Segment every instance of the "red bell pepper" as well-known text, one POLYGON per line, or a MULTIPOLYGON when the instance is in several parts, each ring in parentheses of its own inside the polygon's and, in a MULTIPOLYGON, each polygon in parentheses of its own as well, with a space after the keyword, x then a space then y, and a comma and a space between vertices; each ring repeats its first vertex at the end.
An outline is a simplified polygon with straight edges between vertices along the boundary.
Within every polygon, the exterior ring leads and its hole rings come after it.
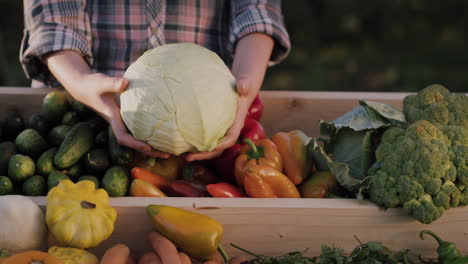
POLYGON ((209 194, 214 197, 226 198, 245 197, 247 196, 243 193, 243 191, 231 184, 224 182, 220 182, 222 183, 211 184, 207 185, 206 188, 209 194))
POLYGON ((264 106, 258 94, 253 101, 249 109, 247 114, 247 118, 251 118, 256 120, 260 120, 261 117, 263 112, 264 106))
POLYGON ((265 131, 263 127, 257 120, 250 118, 246 118, 244 124, 244 126, 240 133, 240 139, 242 143, 246 139, 250 139, 255 142, 255 141, 266 138, 266 136, 265 131))
POLYGON ((234 169, 235 161, 240 154, 242 145, 240 144, 235 144, 229 148, 225 149, 221 155, 215 161, 215 168, 217 172, 217 173, 223 180, 229 182, 234 183, 236 182, 234 173, 234 169))

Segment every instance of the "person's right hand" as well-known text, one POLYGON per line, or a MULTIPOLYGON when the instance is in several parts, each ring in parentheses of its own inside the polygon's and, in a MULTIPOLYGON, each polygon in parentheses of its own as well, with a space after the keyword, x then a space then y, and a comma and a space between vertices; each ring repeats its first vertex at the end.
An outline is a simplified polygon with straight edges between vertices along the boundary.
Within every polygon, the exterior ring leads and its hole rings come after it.
POLYGON ((169 154, 154 150, 151 146, 144 142, 137 140, 129 133, 124 124, 121 116, 119 106, 117 102, 117 96, 125 90, 128 85, 128 80, 122 77, 112 77, 99 73, 92 72, 90 68, 81 55, 75 51, 65 50, 48 55, 44 60, 52 73, 72 96, 79 101, 91 108, 104 118, 110 125, 119 144, 136 150, 150 156, 157 157, 168 158, 169 154))
POLYGON ((170 154, 154 150, 151 146, 144 142, 135 139, 128 131, 124 124, 120 113, 120 109, 116 97, 125 90, 128 85, 128 80, 122 77, 111 77, 98 73, 95 73, 87 75, 83 81, 89 87, 93 87, 90 92, 89 95, 84 98, 76 99, 87 105, 92 108, 106 120, 110 125, 119 144, 136 150, 150 156, 157 157, 168 158, 170 154))

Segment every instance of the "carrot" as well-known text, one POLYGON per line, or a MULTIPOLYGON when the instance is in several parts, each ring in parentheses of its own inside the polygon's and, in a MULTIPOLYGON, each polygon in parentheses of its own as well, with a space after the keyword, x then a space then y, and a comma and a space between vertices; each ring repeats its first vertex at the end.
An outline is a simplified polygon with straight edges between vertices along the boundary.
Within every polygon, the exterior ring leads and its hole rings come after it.
POLYGON ((131 174, 134 179, 138 179, 143 180, 152 184, 160 189, 165 188, 169 185, 169 181, 165 178, 148 170, 141 168, 137 167, 133 167, 131 171, 131 174))
POLYGON ((151 232, 149 235, 150 244, 151 244, 153 248, 160 257, 162 261, 162 263, 181 264, 181 263, 178 252, 174 244, 169 240, 167 238, 156 232, 151 232))
POLYGON ((179 257, 181 264, 191 264, 191 262, 190 257, 186 254, 182 252, 179 252, 179 257))
POLYGON ((101 264, 126 264, 129 257, 130 251, 128 247, 122 244, 117 244, 106 251, 101 261, 101 264))
POLYGON ((145 254, 139 259, 138 264, 162 264, 160 257, 155 253, 153 252, 149 252, 145 254))

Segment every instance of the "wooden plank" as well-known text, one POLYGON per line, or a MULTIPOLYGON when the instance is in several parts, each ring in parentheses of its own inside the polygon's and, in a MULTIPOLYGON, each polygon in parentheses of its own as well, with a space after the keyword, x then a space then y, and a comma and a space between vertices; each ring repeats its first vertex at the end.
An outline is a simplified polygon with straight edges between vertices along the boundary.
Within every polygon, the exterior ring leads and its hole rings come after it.
MULTIPOLYGON (((384 102, 394 106, 400 110, 402 107, 402 100, 407 94, 403 93, 351 92, 308 92, 286 91, 261 91, 261 97, 265 107, 264 114, 261 121, 264 126, 267 133, 270 136, 279 131, 288 131, 296 129, 302 130, 307 134, 311 136, 317 136, 319 132, 318 124, 319 120, 324 120, 328 121, 333 120, 357 106, 360 100, 371 100, 384 102)), ((40 111, 42 99, 51 89, 37 89, 5 87, 0 87, 0 118, 4 117, 13 111, 18 111, 22 112, 26 115, 40 111)))
MULTIPOLYGON (((352 199, 265 199, 243 198, 226 199, 206 198, 142 198, 128 197, 124 198, 111 198, 111 205, 117 209, 118 215, 115 231, 110 238, 92 251, 100 256, 108 248, 117 243, 125 243, 138 255, 150 250, 145 235, 154 229, 144 208, 149 204, 171 205, 207 215, 221 222, 224 227, 223 246, 230 255, 243 255, 229 244, 233 243, 257 253, 273 255, 283 254, 291 251, 308 249, 309 256, 320 254, 320 248, 322 244, 334 245, 350 251, 358 244, 354 235, 362 241, 379 240, 393 250, 409 248, 413 254, 434 257, 436 243, 431 240, 420 240, 418 235, 421 230, 429 229, 439 234, 445 239, 456 243, 463 254, 468 254, 468 225, 468 207, 451 209, 445 212, 442 217, 430 225, 424 225, 410 217, 400 209, 391 209, 384 211, 373 204, 352 199)), ((40 206, 45 207, 45 198, 33 198, 40 206)))

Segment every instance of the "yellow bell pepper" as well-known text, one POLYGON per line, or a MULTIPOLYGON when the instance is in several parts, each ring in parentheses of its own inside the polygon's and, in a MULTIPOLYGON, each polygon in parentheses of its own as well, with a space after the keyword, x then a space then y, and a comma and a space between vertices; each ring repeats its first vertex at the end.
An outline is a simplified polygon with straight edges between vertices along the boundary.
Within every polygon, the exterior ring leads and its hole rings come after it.
POLYGON ((51 189, 47 195, 46 216, 46 222, 50 231, 60 245, 65 246, 84 249, 94 247, 106 239, 112 234, 117 215, 116 210, 109 205, 109 197, 107 193, 104 189, 100 189, 96 190, 93 182, 87 180, 79 182, 75 184, 69 180, 62 180, 58 186, 51 189))
POLYGON ((49 248, 48 252, 49 254, 54 256, 63 262, 63 264, 99 264, 99 259, 94 255, 86 250, 75 248, 60 247, 52 246, 54 247, 49 248))
POLYGON ((166 159, 159 158, 147 157, 137 162, 134 167, 139 167, 145 169, 154 173, 160 175, 170 181, 176 180, 181 177, 183 169, 186 163, 184 156, 172 156, 166 159))

